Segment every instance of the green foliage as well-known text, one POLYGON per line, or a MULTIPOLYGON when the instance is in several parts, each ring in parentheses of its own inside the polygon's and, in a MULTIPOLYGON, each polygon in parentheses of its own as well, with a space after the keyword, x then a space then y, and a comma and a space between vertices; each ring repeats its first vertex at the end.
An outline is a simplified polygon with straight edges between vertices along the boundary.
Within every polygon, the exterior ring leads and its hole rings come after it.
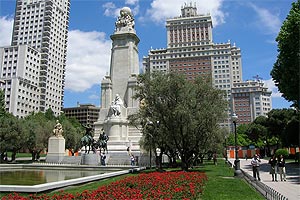
POLYGON ((278 157, 281 155, 282 155, 286 158, 287 158, 289 154, 287 150, 285 149, 277 149, 275 153, 275 156, 278 157))
POLYGON ((5 96, 3 95, 5 95, 3 90, 0 89, 0 117, 4 117, 2 116, 6 115, 5 104, 5 96))
POLYGON ((130 123, 138 126, 142 125, 145 145, 153 149, 160 148, 162 153, 165 153, 172 157, 176 155, 176 151, 180 156, 183 164, 183 168, 187 168, 192 163, 192 159, 216 148, 216 144, 223 144, 224 137, 218 127, 218 122, 224 119, 224 111, 226 107, 226 103, 223 99, 223 92, 212 87, 210 81, 199 79, 194 80, 194 82, 187 81, 185 77, 181 75, 172 73, 168 74, 155 73, 150 75, 144 74, 139 77, 139 85, 137 88, 136 98, 144 103, 138 113, 129 117, 130 123))
POLYGON ((7 114, 7 116, 0 119, 1 120, 0 133, 0 152, 11 151, 13 152, 12 160, 15 160, 15 156, 18 150, 19 150, 25 146, 25 140, 26 136, 23 133, 23 128, 19 120, 15 117, 9 114, 7 114))
POLYGON ((272 77, 278 87, 279 91, 283 93, 283 97, 289 101, 293 102, 295 107, 299 110, 300 102, 300 98, 299 93, 300 89, 299 72, 299 68, 300 42, 300 0, 296 0, 298 1, 292 3, 292 7, 285 21, 284 21, 280 31, 276 39, 278 43, 278 50, 279 54, 271 72, 272 77))
POLYGON ((299 141, 299 134, 298 136, 299 130, 296 134, 294 131, 297 131, 297 123, 299 123, 299 112, 296 111, 292 109, 272 109, 268 114, 267 124, 268 132, 268 136, 269 138, 274 137, 276 137, 280 139, 278 140, 282 145, 287 147, 290 146, 295 142, 299 141))
POLYGON ((284 132, 284 143, 288 145, 286 146, 296 146, 298 147, 300 143, 299 130, 300 123, 299 122, 299 112, 298 115, 293 117, 292 118, 292 119, 287 122, 284 132))
POLYGON ((11 151, 13 152, 13 156, 15 156, 16 152, 21 149, 28 149, 31 153, 39 155, 43 151, 48 147, 48 141, 49 137, 53 135, 53 131, 57 118, 62 123, 64 131, 64 136, 66 140, 66 148, 71 149, 78 150, 80 147, 80 139, 82 136, 83 129, 79 122, 75 119, 69 119, 62 115, 56 118, 53 112, 50 108, 44 113, 40 112, 36 113, 32 113, 23 119, 19 119, 8 113, 5 110, 4 93, 0 89, 0 152, 11 151))
POLYGON ((46 114, 44 114, 46 119, 49 120, 55 120, 55 115, 51 108, 48 108, 45 113, 46 114))

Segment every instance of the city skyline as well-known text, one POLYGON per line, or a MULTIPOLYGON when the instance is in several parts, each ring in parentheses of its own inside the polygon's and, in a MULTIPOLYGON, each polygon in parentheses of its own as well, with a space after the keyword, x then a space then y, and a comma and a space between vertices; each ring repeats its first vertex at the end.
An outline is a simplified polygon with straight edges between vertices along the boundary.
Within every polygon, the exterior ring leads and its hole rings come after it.
MULTIPOLYGON (((100 84, 102 79, 109 70, 110 60, 111 41, 109 37, 114 32, 116 18, 119 14, 118 10, 126 5, 131 8, 134 14, 137 34, 141 41, 139 45, 139 56, 140 68, 142 65, 142 57, 147 55, 149 49, 166 48, 166 33, 165 22, 166 18, 172 18, 180 15, 180 9, 186 1, 179 1, 173 2, 157 0, 149 1, 128 0, 126 1, 108 1, 101 0, 97 1, 71 1, 71 5, 67 62, 64 107, 72 107, 76 106, 78 102, 82 104, 87 103, 92 103, 98 106, 100 105, 100 84)), ((253 79, 257 74, 262 79, 273 92, 273 108, 282 108, 289 107, 290 104, 281 97, 272 83, 270 73, 277 56, 277 45, 275 41, 277 34, 291 7, 292 1, 281 0, 277 1, 272 0, 258 1, 247 1, 247 3, 240 1, 226 1, 216 0, 208 2, 199 0, 195 1, 199 14, 210 12, 213 19, 213 41, 216 43, 224 43, 229 41, 240 47, 242 52, 243 78, 245 80, 253 79)), ((15 4, 15 0, 3 0, 0 6, 0 33, 2 37, 0 40, 0 46, 10 46, 13 19, 15 4)))

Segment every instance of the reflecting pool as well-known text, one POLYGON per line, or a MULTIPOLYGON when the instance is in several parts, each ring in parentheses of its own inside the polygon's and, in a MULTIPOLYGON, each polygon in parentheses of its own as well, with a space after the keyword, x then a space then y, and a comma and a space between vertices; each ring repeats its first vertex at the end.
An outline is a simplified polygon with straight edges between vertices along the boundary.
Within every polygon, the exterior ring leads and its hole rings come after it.
POLYGON ((0 171, 0 185, 35 185, 40 184, 60 181, 89 176, 102 174, 106 172, 93 169, 85 170, 73 170, 51 169, 3 169, 1 170, 0 171))

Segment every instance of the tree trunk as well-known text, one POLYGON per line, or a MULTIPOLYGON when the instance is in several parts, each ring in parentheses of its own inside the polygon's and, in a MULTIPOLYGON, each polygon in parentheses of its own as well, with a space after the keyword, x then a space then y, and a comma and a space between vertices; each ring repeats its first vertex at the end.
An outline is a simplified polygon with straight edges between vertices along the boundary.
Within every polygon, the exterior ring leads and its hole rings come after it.
POLYGON ((37 151, 33 150, 31 152, 32 157, 32 161, 35 161, 36 157, 36 152, 37 151))
POLYGON ((17 154, 16 150, 13 150, 11 160, 12 162, 16 160, 16 154, 17 154))

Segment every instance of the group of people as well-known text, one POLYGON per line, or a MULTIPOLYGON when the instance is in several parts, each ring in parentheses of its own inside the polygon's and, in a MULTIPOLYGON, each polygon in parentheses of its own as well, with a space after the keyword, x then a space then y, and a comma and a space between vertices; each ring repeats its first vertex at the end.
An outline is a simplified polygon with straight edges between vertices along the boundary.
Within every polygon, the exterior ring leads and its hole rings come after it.
POLYGON ((272 181, 278 181, 277 178, 277 170, 280 175, 281 182, 282 181, 286 181, 286 175, 285 164, 285 160, 283 156, 284 155, 279 155, 281 156, 277 159, 278 158, 274 155, 270 158, 269 163, 271 166, 270 173, 272 176, 272 181))
MULTIPOLYGON (((270 173, 272 177, 272 181, 278 181, 277 178, 277 171, 280 175, 280 180, 282 181, 286 181, 286 177, 285 162, 283 155, 279 155, 281 156, 278 158, 274 155, 270 158, 269 162, 270 166, 270 173)), ((260 181, 260 178, 259 169, 261 161, 259 155, 257 154, 255 154, 251 161, 252 168, 253 174, 254 179, 257 180, 256 179, 260 181)))

